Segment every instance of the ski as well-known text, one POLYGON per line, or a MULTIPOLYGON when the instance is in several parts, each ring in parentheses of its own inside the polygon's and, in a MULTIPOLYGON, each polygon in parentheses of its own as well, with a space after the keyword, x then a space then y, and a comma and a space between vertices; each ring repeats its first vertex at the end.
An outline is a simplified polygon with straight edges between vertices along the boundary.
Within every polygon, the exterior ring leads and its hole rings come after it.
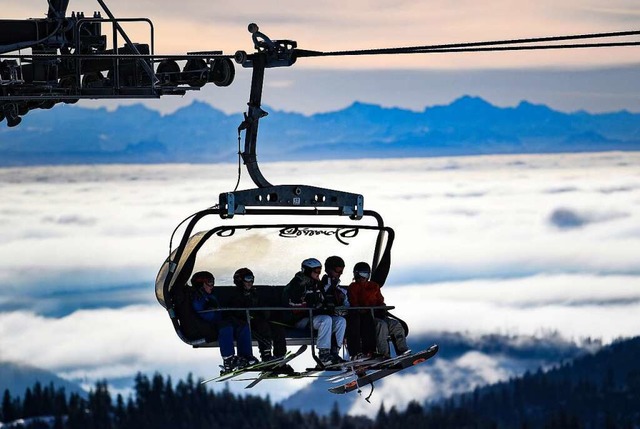
POLYGON ((214 381, 218 382, 228 380, 233 378, 239 375, 250 371, 257 370, 262 366, 266 364, 265 362, 259 362, 259 363, 252 365, 247 366, 234 369, 230 371, 226 372, 221 371, 221 375, 202 381, 201 384, 205 384, 214 381))
POLYGON ((329 388, 329 392, 336 394, 342 394, 347 393, 369 384, 400 371, 426 361, 436 355, 438 351, 438 345, 432 345, 429 349, 415 353, 400 356, 383 362, 377 365, 371 365, 368 369, 378 369, 370 374, 362 376, 343 384, 335 387, 329 388))
MULTIPOLYGON (((366 371, 383 369, 394 364, 396 362, 407 356, 412 352, 409 350, 401 355, 384 359, 382 356, 364 358, 348 362, 342 365, 343 372, 331 376, 327 376, 327 381, 334 383, 336 383, 355 376, 361 377, 365 375, 366 371)), ((329 367, 329 371, 336 369, 329 367)), ((309 369, 310 372, 315 369, 309 369)))
POLYGON ((385 360, 381 360, 381 357, 371 357, 369 358, 365 358, 348 362, 348 365, 342 368, 343 372, 328 377, 327 381, 334 383, 336 383, 355 376, 363 376, 365 372, 375 366, 376 368, 386 362, 392 359, 385 360))
POLYGON ((218 376, 202 381, 201 384, 205 384, 214 381, 218 382, 228 380, 233 378, 244 373, 254 371, 261 371, 266 368, 276 366, 286 360, 293 355, 297 356, 306 350, 306 346, 301 346, 299 350, 294 353, 288 352, 283 356, 269 361, 263 362, 259 362, 255 364, 244 367, 238 368, 228 372, 222 373, 218 376))
POLYGON ((299 374, 303 377, 314 373, 328 371, 340 371, 351 372, 354 367, 365 364, 369 362, 379 362, 379 360, 374 359, 365 357, 360 359, 341 362, 339 363, 324 365, 321 366, 319 365, 313 368, 307 368, 304 373, 299 374))
MULTIPOLYGON (((253 381, 245 387, 247 389, 251 388, 258 384, 262 380, 270 378, 281 378, 277 377, 279 368, 282 368, 295 358, 303 354, 307 347, 306 345, 302 345, 296 352, 289 354, 285 355, 285 358, 279 361, 274 363, 274 365, 269 365, 265 368, 261 368, 261 374, 253 381)), ((267 362, 270 363, 271 361, 267 362)))

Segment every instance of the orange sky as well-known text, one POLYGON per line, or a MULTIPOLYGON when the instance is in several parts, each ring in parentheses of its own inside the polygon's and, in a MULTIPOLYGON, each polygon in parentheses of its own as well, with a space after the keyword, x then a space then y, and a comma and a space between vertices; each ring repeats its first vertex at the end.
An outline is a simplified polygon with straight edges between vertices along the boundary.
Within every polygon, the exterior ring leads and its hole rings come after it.
MULTIPOLYGON (((156 26, 156 53, 182 53, 187 51, 221 49, 228 54, 240 49, 253 50, 246 27, 249 22, 257 22, 265 34, 274 39, 295 39, 301 48, 327 51, 335 50, 422 45, 426 44, 630 30, 640 29, 640 4, 632 0, 517 0, 458 1, 368 0, 304 2, 293 0, 251 2, 247 1, 231 2, 196 0, 171 1, 143 0, 108 0, 107 5, 117 17, 149 17, 156 26)), ((370 57, 306 60, 300 67, 333 68, 458 69, 520 67, 583 67, 634 63, 640 61, 640 48, 604 49, 596 53, 592 50, 534 53, 452 54, 370 57)), ((17 3, 4 0, 3 9, 4 18, 42 17, 48 8, 45 0, 28 0, 17 3)), ((70 0, 69 11, 82 9, 87 15, 100 8, 99 3, 89 0, 70 0)), ((135 27, 128 30, 140 40, 135 27)))

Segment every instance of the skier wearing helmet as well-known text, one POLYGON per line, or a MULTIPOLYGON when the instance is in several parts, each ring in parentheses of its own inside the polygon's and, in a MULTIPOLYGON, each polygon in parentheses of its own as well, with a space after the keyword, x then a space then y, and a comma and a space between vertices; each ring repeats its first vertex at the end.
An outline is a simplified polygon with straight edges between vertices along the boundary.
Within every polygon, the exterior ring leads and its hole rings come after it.
MULTIPOLYGON (((323 304, 323 295, 320 283, 320 276, 322 272, 322 263, 315 258, 304 259, 301 265, 301 269, 284 288, 283 295, 283 301, 286 306, 298 309, 290 312, 290 322, 297 328, 301 329, 309 326, 310 322, 308 308, 321 308, 323 304)), ((322 364, 326 365, 343 362, 337 352, 331 354, 332 333, 335 337, 336 344, 343 345, 346 326, 346 320, 340 316, 321 314, 314 314, 311 321, 313 328, 318 331, 317 346, 319 351, 318 356, 322 364)))
MULTIPOLYGON (((284 328, 283 324, 272 323, 272 318, 278 316, 278 314, 273 314, 266 310, 262 311, 250 311, 250 320, 252 335, 257 341, 262 361, 265 362, 279 357, 283 357, 286 353, 286 344, 284 328)), ((244 267, 237 270, 234 274, 233 281, 236 288, 230 299, 230 306, 240 308, 269 307, 268 303, 264 302, 253 286, 255 280, 254 273, 248 268, 244 267)), ((246 322, 246 312, 240 311, 233 316, 246 322)))
MULTIPOLYGON (((358 262, 354 267, 353 272, 354 280, 349 287, 349 300, 352 306, 356 307, 377 306, 385 306, 384 298, 380 291, 380 287, 376 282, 369 280, 371 276, 371 268, 367 262, 358 262)), ((377 345, 378 353, 382 354, 385 358, 390 357, 390 348, 387 340, 390 336, 397 355, 403 354, 409 351, 406 341, 405 333, 403 328, 399 321, 388 317, 385 310, 375 310, 375 318, 377 345)))
POLYGON ((346 332, 347 348, 351 360, 374 356, 376 349, 375 328, 374 319, 370 311, 366 310, 347 310, 351 305, 348 296, 348 286, 341 284, 340 278, 344 271, 345 263, 341 257, 337 256, 329 256, 325 262, 325 270, 326 274, 322 277, 321 283, 323 288, 325 303, 325 307, 330 308, 333 306, 344 307, 340 309, 332 310, 332 314, 343 316, 346 320, 346 332))

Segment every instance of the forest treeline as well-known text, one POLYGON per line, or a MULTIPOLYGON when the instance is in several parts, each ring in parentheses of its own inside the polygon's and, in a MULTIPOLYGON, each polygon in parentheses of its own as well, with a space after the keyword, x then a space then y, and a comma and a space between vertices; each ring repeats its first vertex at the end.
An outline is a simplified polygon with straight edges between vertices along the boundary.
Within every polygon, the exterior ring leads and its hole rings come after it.
POLYGON ((273 403, 266 397, 235 395, 226 389, 216 393, 190 376, 173 386, 171 379, 156 373, 151 379, 141 373, 135 377, 134 394, 126 400, 119 394, 113 399, 106 382, 98 382, 85 399, 76 394, 71 394, 67 400, 63 389, 56 389, 51 385, 44 387, 37 383, 33 389, 27 389, 23 399, 11 396, 10 392, 4 391, 0 420, 8 423, 20 419, 28 420, 22 427, 33 429, 152 429, 177 429, 216 428, 227 429, 294 428, 299 427, 323 429, 338 428, 345 424, 350 428, 369 428, 371 423, 368 419, 341 416, 337 411, 326 417, 321 417, 313 413, 302 413, 294 411, 285 411, 282 406, 273 403), (37 421, 38 416, 47 416, 49 419, 37 421))
MULTIPOLYGON (((235 395, 228 390, 213 392, 190 376, 174 385, 170 379, 156 373, 150 378, 142 374, 136 376, 132 396, 126 399, 119 395, 113 398, 105 381, 98 382, 86 399, 76 394, 66 395, 63 389, 37 384, 18 397, 5 390, 2 400, 0 420, 6 423, 26 419, 22 427, 36 429, 46 428, 65 429, 179 429, 218 428, 259 429, 263 428, 406 429, 410 427, 433 428, 617 428, 631 429, 640 427, 640 368, 637 364, 640 353, 640 337, 631 340, 619 341, 593 355, 586 356, 546 372, 527 373, 522 377, 455 396, 441 403, 424 405, 412 402, 402 411, 381 408, 373 419, 340 415, 336 407, 328 416, 285 410, 280 404, 272 404, 269 398, 235 395)), ((9 427, 21 427, 16 423, 9 427)))

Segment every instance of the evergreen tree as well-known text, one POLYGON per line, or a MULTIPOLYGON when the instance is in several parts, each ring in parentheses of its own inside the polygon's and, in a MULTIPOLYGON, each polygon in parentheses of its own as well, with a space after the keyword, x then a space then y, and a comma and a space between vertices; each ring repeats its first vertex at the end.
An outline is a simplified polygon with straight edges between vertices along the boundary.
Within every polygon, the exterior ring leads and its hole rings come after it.
POLYGON ((375 421, 375 425, 373 426, 377 429, 382 429, 387 427, 388 421, 387 415, 385 409, 384 402, 382 402, 380 409, 379 408, 375 421))
POLYGON ((0 421, 9 422, 17 419, 19 416, 18 410, 14 406, 10 393, 6 388, 3 395, 1 410, 0 411, 1 414, 0 421))
POLYGON ((54 393, 53 400, 53 414, 57 416, 59 415, 62 416, 67 414, 68 412, 66 396, 64 388, 60 388, 54 393))
POLYGON ((112 407, 111 397, 108 388, 106 380, 96 382, 95 390, 93 390, 89 393, 88 408, 88 418, 90 422, 89 429, 111 429, 112 427, 111 419, 112 407))
POLYGON ((118 394, 116 398, 116 403, 114 411, 114 427, 121 429, 126 427, 127 418, 126 415, 126 409, 124 400, 121 394, 118 394))
POLYGON ((342 419, 337 401, 334 401, 334 403, 331 411, 329 417, 329 424, 333 427, 339 427, 342 419))
POLYGON ((27 388, 25 392, 25 396, 23 401, 22 412, 22 417, 25 418, 33 417, 37 415, 36 413, 33 395, 31 389, 27 388))
POLYGON ((32 416, 41 416, 47 414, 47 411, 45 405, 44 394, 42 386, 40 382, 36 382, 33 389, 32 400, 32 416))
POLYGON ((68 404, 68 429, 85 429, 89 427, 88 411, 86 405, 86 401, 77 394, 73 392, 70 396, 68 404))

